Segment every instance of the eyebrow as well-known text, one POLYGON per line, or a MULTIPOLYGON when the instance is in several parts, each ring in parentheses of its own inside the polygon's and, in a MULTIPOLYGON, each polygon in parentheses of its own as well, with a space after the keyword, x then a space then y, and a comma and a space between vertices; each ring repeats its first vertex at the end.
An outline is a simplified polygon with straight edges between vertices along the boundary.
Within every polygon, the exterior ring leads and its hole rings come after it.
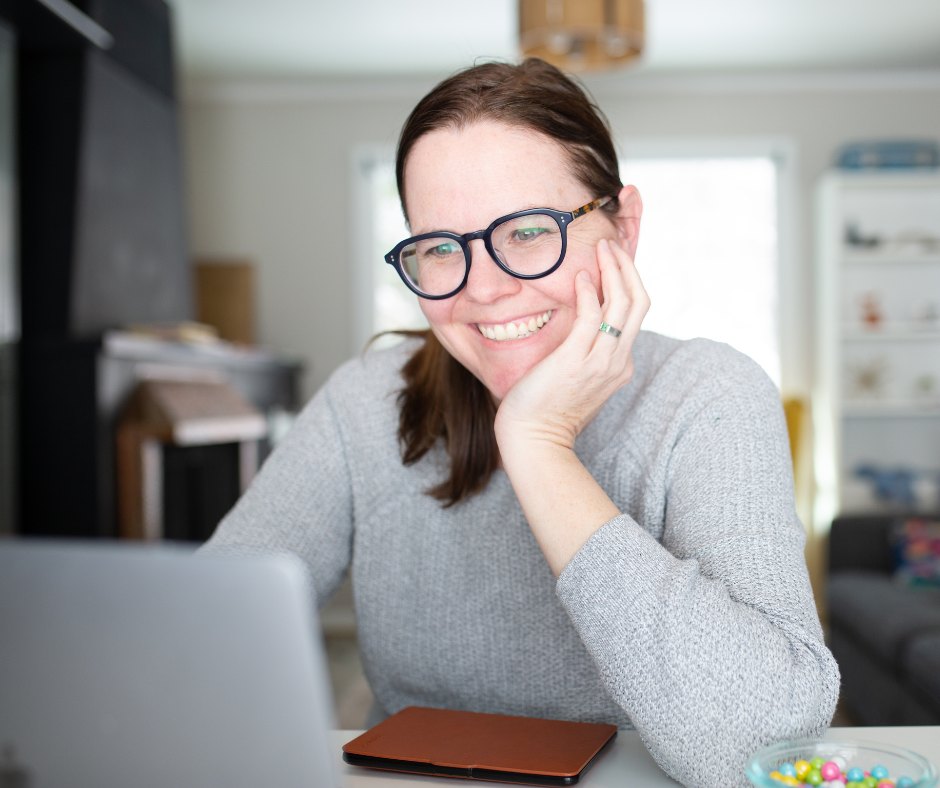
MULTIPOLYGON (((490 224, 503 216, 508 216, 523 211, 539 208, 550 208, 550 206, 537 203, 529 203, 521 207, 500 216, 495 217, 492 221, 483 228, 476 228, 479 230, 485 229, 490 224)), ((428 229, 421 229, 418 231, 408 225, 408 229, 412 236, 422 235, 427 233, 436 232, 448 232, 459 235, 463 235, 465 233, 460 233, 455 230, 448 229, 443 227, 432 227, 428 229)), ((467 232, 475 232, 478 230, 471 230, 467 232)), ((552 207, 551 210, 557 210, 552 207)))

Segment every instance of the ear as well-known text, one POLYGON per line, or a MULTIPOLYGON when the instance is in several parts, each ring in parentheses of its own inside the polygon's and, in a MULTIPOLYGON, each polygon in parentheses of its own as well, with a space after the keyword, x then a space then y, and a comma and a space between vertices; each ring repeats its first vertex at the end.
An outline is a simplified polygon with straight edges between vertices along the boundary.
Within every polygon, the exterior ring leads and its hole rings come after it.
POLYGON ((639 237, 640 224, 643 208, 641 197, 635 186, 629 185, 623 187, 618 195, 619 203, 619 209, 617 214, 613 219, 618 229, 620 245, 627 251, 631 258, 635 258, 639 237))

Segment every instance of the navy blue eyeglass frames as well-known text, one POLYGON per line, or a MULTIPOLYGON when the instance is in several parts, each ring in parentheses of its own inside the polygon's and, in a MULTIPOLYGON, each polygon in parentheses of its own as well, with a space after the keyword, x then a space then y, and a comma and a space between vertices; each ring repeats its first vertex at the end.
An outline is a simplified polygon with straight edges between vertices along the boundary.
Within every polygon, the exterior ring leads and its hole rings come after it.
POLYGON ((395 268, 406 285, 420 297, 435 300, 451 298, 466 285, 471 265, 470 241, 481 239, 489 255, 502 270, 515 277, 528 280, 542 278, 554 272, 564 260, 567 244, 567 227, 576 218, 602 207, 616 198, 605 195, 569 213, 546 208, 524 210, 498 218, 484 230, 461 235, 446 231, 437 231, 408 238, 397 245, 385 256, 386 262, 395 268))

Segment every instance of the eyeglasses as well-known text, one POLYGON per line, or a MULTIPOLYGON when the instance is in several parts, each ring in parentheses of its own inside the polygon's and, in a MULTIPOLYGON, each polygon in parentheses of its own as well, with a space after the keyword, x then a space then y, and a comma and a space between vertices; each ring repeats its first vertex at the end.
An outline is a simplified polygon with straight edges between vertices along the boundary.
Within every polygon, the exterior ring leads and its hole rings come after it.
POLYGON ((452 297, 466 285, 471 263, 470 240, 482 239, 489 255, 503 271, 517 278, 528 280, 542 278, 554 272, 564 260, 567 242, 566 227, 577 218, 609 203, 614 197, 606 196, 595 200, 571 212, 563 212, 545 208, 524 210, 498 218, 485 230, 461 235, 445 231, 436 231, 408 238, 397 245, 385 257, 386 262, 395 267, 405 284, 420 297, 436 300, 452 297))

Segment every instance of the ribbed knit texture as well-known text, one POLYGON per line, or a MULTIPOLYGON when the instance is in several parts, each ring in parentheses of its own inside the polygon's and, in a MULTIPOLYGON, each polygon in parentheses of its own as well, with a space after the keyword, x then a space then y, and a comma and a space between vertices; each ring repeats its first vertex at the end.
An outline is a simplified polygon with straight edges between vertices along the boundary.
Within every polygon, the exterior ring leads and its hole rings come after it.
POLYGON ((779 394, 757 364, 727 346, 704 340, 681 342, 642 331, 634 346, 636 372, 633 381, 614 395, 575 443, 579 458, 624 514, 601 527, 573 559, 556 582, 530 530, 505 473, 497 471, 481 494, 448 509, 424 493, 447 473, 447 457, 441 446, 413 466, 403 467, 397 438, 400 368, 416 346, 414 341, 349 362, 336 372, 304 410, 291 432, 265 464, 253 485, 222 523, 206 549, 290 551, 306 561, 320 605, 329 600, 351 568, 363 666, 380 708, 390 714, 409 704, 635 726, 663 770, 687 786, 745 786, 745 757, 769 742, 821 734, 829 723, 839 694, 839 670, 823 642, 803 557, 804 531, 795 513, 788 441, 779 394))

